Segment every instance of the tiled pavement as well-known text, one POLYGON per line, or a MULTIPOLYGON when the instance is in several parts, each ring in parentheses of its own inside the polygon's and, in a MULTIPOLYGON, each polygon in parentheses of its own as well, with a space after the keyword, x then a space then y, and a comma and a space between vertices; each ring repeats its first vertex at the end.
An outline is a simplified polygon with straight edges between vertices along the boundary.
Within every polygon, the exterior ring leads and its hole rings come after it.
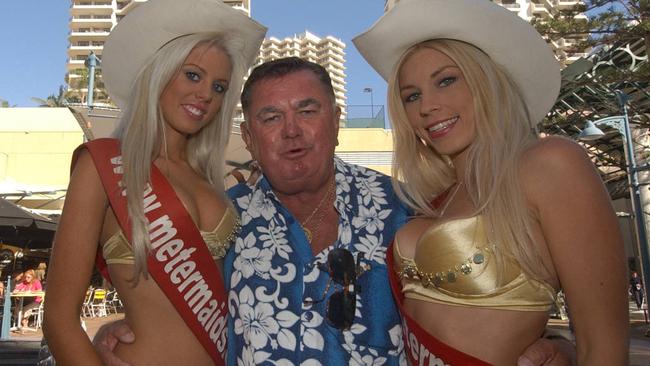
MULTIPOLYGON (((42 336, 42 332, 38 330, 34 332, 29 331, 23 334, 11 333, 11 338, 8 340, 0 340, 0 365, 34 365, 36 361, 38 350, 42 336)), ((636 310, 636 306, 630 303, 630 366, 645 366, 650 365, 650 324, 645 322, 643 311, 636 310)), ((89 337, 93 337, 98 328, 104 323, 122 318, 122 314, 113 314, 107 317, 85 319, 87 330, 89 337)), ((557 319, 551 319, 548 326, 558 330, 568 337, 570 337, 568 322, 557 319)))

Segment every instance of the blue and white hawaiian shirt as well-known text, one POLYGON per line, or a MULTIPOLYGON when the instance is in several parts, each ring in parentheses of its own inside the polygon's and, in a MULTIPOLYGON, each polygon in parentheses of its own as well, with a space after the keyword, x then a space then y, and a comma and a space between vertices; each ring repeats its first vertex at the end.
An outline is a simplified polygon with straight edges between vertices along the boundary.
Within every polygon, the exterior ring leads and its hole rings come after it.
POLYGON ((225 276, 231 320, 228 331, 228 365, 405 365, 399 315, 391 294, 385 259, 386 251, 396 231, 406 220, 407 212, 394 193, 389 177, 374 171, 346 163, 335 157, 336 200, 334 204, 340 217, 337 241, 315 256, 298 221, 277 199, 267 180, 263 177, 252 187, 241 184, 228 191, 241 215, 243 230, 225 258, 225 276), (330 250, 336 247, 349 249, 355 258, 363 252, 364 267, 369 268, 358 276, 356 288, 357 294, 355 321, 351 328, 343 331, 331 326, 326 319, 327 300, 310 304, 304 300, 327 298, 342 286, 333 282, 327 287, 330 277, 326 270, 321 270, 330 250))

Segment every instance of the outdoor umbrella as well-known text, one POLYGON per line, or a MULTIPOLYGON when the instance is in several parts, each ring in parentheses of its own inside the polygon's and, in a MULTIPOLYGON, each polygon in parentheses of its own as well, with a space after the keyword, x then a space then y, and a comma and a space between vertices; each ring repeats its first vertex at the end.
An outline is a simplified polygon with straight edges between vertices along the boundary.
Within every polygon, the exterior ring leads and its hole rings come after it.
POLYGON ((53 236, 58 224, 45 217, 30 212, 22 208, 7 200, 0 198, 0 240, 13 245, 31 249, 41 249, 50 248, 53 236))

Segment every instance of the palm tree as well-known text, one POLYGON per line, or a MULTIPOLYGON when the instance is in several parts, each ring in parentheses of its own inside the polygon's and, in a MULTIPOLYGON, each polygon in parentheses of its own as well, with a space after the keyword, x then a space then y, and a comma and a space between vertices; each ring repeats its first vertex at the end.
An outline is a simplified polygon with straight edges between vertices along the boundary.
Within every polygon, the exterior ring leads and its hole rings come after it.
POLYGON ((55 94, 50 95, 45 99, 34 97, 30 99, 40 105, 38 107, 64 107, 68 105, 68 101, 66 97, 66 91, 64 86, 60 84, 59 88, 58 95, 53 95, 55 94))
POLYGON ((1 98, 0 99, 0 108, 7 108, 14 107, 17 105, 10 105, 10 103, 8 101, 1 98))

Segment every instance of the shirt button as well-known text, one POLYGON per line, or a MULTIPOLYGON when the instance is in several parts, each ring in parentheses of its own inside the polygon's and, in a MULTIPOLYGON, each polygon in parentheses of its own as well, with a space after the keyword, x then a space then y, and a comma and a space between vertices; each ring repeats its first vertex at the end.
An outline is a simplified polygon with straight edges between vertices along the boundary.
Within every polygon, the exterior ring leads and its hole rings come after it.
POLYGON ((304 316, 306 321, 311 321, 313 319, 313 315, 311 311, 309 311, 304 314, 304 316))

